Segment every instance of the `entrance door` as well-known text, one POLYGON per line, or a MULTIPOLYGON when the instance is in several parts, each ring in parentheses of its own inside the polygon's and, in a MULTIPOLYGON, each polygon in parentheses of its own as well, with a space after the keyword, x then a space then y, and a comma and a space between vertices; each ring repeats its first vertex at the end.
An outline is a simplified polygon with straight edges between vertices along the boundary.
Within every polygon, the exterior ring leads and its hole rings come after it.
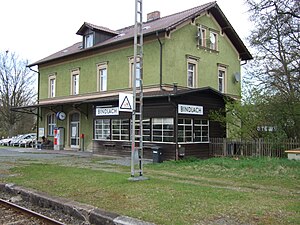
POLYGON ((77 148, 81 147, 79 145, 79 123, 80 125, 79 118, 79 113, 72 113, 70 117, 70 147, 73 148, 77 148))

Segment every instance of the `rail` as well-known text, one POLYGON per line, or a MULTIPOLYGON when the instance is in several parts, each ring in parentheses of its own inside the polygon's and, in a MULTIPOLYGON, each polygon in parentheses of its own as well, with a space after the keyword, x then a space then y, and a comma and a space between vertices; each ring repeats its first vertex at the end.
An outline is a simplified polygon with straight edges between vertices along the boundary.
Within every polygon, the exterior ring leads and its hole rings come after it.
MULTIPOLYGON (((25 208, 10 202, 6 200, 0 199, 0 205, 5 207, 19 212, 24 215, 28 215, 28 221, 30 218, 31 220, 33 216, 35 218, 38 220, 43 222, 43 224, 52 225, 64 225, 64 223, 62 223, 53 219, 48 217, 41 214, 25 208)), ((7 222, 15 222, 13 221, 4 221, 7 222)), ((13 218, 12 218, 10 219, 15 219, 13 218)))

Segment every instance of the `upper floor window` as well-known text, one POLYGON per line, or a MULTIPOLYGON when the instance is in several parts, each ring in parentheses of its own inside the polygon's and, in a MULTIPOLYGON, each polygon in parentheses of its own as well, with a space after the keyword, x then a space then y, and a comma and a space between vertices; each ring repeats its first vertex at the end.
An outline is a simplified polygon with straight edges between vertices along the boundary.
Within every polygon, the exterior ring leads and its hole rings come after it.
POLYGON ((71 73, 71 95, 78 95, 79 93, 79 69, 75 69, 77 70, 73 70, 71 73))
POLYGON ((97 66, 98 76, 97 81, 98 79, 98 85, 97 87, 98 91, 107 91, 107 63, 102 63, 104 64, 100 64, 97 66))
POLYGON ((198 26, 198 32, 197 36, 198 40, 198 46, 205 47, 206 47, 206 30, 203 26, 199 25, 201 26, 198 26))
POLYGON ((197 87, 197 82, 198 64, 198 60, 193 58, 188 57, 187 60, 187 86, 192 88, 197 87))
POLYGON ((50 75, 48 81, 48 96, 49 98, 53 98, 55 97, 56 89, 56 75, 50 75))
POLYGON ((55 113, 50 113, 52 114, 48 114, 47 117, 47 130, 48 136, 54 136, 54 130, 56 126, 56 120, 55 113))
MULTIPOLYGON (((141 83, 141 73, 140 66, 141 68, 140 62, 137 62, 136 65, 136 87, 140 87, 141 83)), ((134 70, 134 60, 132 57, 129 62, 130 68, 129 74, 130 78, 129 76, 129 82, 130 80, 129 86, 132 87, 132 81, 134 70)))
POLYGON ((227 71, 226 67, 220 66, 218 68, 218 90, 223 93, 225 93, 226 89, 226 85, 225 87, 226 83, 225 81, 226 77, 226 69, 227 71))
POLYGON ((93 46, 93 34, 91 33, 92 34, 88 34, 84 36, 84 48, 88 48, 93 46))
POLYGON ((210 49, 215 50, 217 51, 218 49, 217 42, 218 44, 218 36, 216 32, 210 31, 210 40, 209 38, 210 45, 210 49))

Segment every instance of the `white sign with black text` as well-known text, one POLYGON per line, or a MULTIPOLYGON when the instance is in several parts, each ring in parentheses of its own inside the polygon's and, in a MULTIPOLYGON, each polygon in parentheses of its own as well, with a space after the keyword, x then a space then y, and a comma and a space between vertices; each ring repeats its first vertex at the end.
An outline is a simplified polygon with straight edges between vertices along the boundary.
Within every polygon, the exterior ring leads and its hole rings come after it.
POLYGON ((96 107, 96 116, 104 116, 119 115, 119 108, 117 107, 96 107))
POLYGON ((178 114, 190 114, 199 115, 203 115, 203 106, 192 105, 178 104, 178 114))

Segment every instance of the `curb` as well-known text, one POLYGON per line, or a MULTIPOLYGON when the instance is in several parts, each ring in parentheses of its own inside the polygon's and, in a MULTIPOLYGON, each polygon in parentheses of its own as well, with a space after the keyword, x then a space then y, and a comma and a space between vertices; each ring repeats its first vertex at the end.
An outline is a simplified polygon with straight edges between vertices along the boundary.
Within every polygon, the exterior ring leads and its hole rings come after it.
POLYGON ((25 188, 11 184, 6 184, 0 183, 0 191, 15 195, 20 195, 24 201, 27 201, 38 206, 43 207, 51 208, 55 210, 59 210, 64 213, 86 222, 90 224, 101 225, 153 225, 155 224, 129 217, 120 215, 115 213, 107 212, 98 208, 85 204, 80 203, 66 199, 58 197, 53 197, 48 195, 44 193, 38 192, 31 189, 25 188))

